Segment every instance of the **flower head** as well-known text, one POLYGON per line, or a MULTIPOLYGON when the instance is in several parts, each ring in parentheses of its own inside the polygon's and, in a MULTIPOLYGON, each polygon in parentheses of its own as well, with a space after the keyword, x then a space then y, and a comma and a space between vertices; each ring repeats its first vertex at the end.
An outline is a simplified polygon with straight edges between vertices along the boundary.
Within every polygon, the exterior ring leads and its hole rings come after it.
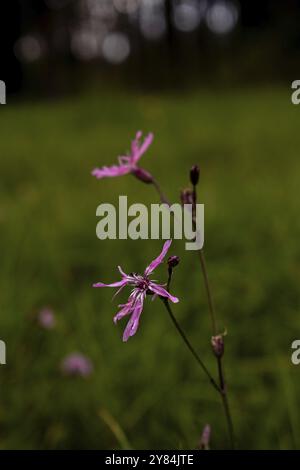
POLYGON ((144 182, 149 183, 153 181, 152 175, 145 170, 139 168, 137 164, 141 157, 146 151, 151 144, 153 140, 153 134, 149 133, 144 139, 141 143, 142 132, 138 131, 134 140, 132 141, 130 155, 120 156, 119 155, 118 160, 119 164, 108 167, 104 166, 101 168, 96 168, 92 171, 92 175, 99 179, 107 177, 111 177, 120 176, 131 173, 135 175, 139 179, 144 182))
POLYGON ((53 312, 50 308, 44 308, 39 312, 38 317, 38 322, 41 327, 45 329, 51 329, 55 327, 56 321, 55 316, 53 312))
POLYGON ((169 240, 165 242, 162 250, 158 257, 153 260, 146 268, 143 274, 132 273, 128 274, 124 273, 120 266, 118 268, 122 278, 121 280, 110 284, 105 284, 100 282, 93 285, 93 287, 118 287, 117 295, 125 286, 130 286, 133 288, 129 296, 127 303, 118 306, 122 309, 115 315, 114 320, 115 323, 124 317, 130 315, 130 318, 124 331, 123 337, 123 341, 126 341, 135 334, 138 328, 141 314, 143 309, 143 305, 147 294, 150 295, 165 297, 175 303, 179 301, 176 297, 172 296, 161 284, 158 284, 149 277, 156 268, 156 267, 162 263, 168 251, 172 241, 169 240))
POLYGON ((78 352, 74 352, 67 356, 65 358, 62 362, 61 367, 63 373, 67 375, 71 375, 78 376, 87 377, 91 374, 93 370, 93 366, 89 358, 78 352))

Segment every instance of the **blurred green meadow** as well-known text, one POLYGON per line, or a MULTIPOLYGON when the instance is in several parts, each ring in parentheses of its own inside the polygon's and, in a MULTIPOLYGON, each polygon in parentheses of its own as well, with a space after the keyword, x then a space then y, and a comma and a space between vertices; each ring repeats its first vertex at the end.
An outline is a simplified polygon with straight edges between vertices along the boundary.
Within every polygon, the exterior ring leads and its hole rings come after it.
MULTIPOLYGON (((221 330, 227 329, 225 361, 226 373, 238 447, 250 449, 300 449, 300 368, 291 364, 291 342, 300 337, 299 301, 300 259, 300 158, 300 108, 291 104, 288 88, 249 89, 234 91, 203 91, 184 95, 168 94, 103 93, 78 96, 54 102, 8 104, 1 108, 0 185, 1 262, 0 267, 0 338, 7 344, 7 364, 0 366, 0 449, 47 449, 121 449, 184 449, 197 447, 203 427, 208 422, 212 428, 211 448, 218 449, 228 447, 225 422, 219 398, 186 350, 158 299, 152 303, 147 299, 138 333, 126 343, 121 341, 124 323, 115 326, 112 321, 118 304, 127 298, 128 290, 112 301, 113 289, 92 289, 91 284, 96 281, 111 282, 119 279, 118 264, 127 272, 140 271, 161 251, 162 241, 100 240, 96 238, 96 207, 102 202, 117 203, 119 195, 127 194, 129 202, 158 202, 154 189, 129 176, 98 181, 89 174, 94 166, 115 164, 117 155, 127 150, 136 130, 154 131, 154 144, 142 158, 141 165, 155 174, 171 200, 179 201, 179 190, 188 185, 189 167, 197 162, 201 169, 199 200, 205 204, 205 252, 221 330), (60 368, 61 360, 72 351, 82 352, 92 360, 95 372, 88 378, 62 376, 60 368), (37 313, 45 306, 52 307, 58 323, 52 331, 42 329, 36 322, 37 313)), ((169 254, 178 254, 182 260, 174 275, 172 291, 181 300, 172 310, 190 335, 192 342, 215 373, 215 363, 210 346, 210 322, 198 259, 193 252, 185 251, 182 242, 174 241, 169 254)), ((166 265, 155 272, 155 279, 166 282, 166 265)))

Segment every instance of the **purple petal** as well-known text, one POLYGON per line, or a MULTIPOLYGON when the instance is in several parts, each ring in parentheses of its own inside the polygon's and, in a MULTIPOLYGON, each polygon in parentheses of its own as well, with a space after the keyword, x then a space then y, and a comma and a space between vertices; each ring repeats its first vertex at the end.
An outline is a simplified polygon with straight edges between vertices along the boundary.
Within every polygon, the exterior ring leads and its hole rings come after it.
POLYGON ((125 304, 121 304, 118 306, 123 308, 117 313, 113 319, 114 323, 115 323, 122 318, 127 315, 133 312, 134 310, 135 304, 137 299, 140 294, 140 292, 138 289, 134 289, 130 294, 128 300, 125 304))
POLYGON ((178 301, 180 300, 176 297, 171 295, 166 289, 161 286, 151 282, 149 285, 149 289, 156 294, 160 296, 165 297, 172 301, 174 303, 180 302, 178 301))
POLYGON ((162 251, 159 256, 150 263, 150 264, 146 269, 144 273, 147 276, 154 271, 159 264, 161 264, 169 249, 172 242, 172 240, 167 240, 164 244, 162 251))
POLYGON ((130 173, 131 169, 129 165, 121 165, 119 166, 116 165, 108 167, 105 166, 101 168, 96 168, 90 173, 98 179, 109 177, 121 176, 130 173))
POLYGON ((138 131, 134 139, 131 143, 131 158, 133 161, 135 154, 136 156, 139 150, 139 142, 142 136, 142 131, 138 131))
POLYGON ((149 133, 145 138, 143 143, 140 147, 139 151, 141 155, 145 152, 152 143, 153 141, 154 136, 153 133, 149 133))
POLYGON ((136 138, 132 143, 132 163, 136 163, 146 151, 151 144, 153 140, 153 134, 149 133, 145 138, 142 144, 139 147, 139 140, 141 137, 141 132, 137 132, 136 138))
POLYGON ((130 320, 128 322, 123 335, 123 341, 125 342, 132 336, 136 333, 137 329, 138 329, 140 316, 142 312, 143 308, 143 303, 145 295, 140 295, 137 299, 135 303, 134 309, 131 316, 130 320))
POLYGON ((123 290, 126 285, 127 284, 123 284, 115 293, 113 296, 112 300, 115 299, 116 296, 123 290))
POLYGON ((118 269, 120 273, 122 276, 123 277, 125 278, 129 276, 122 270, 121 266, 118 266, 118 269))
POLYGON ((133 308, 133 302, 128 302, 128 303, 123 305, 122 307, 124 307, 114 316, 113 320, 115 324, 121 319, 125 316, 130 314, 132 312, 133 308))
POLYGON ((109 284, 105 284, 100 282, 98 283, 93 284, 93 287, 121 287, 126 285, 127 284, 127 280, 125 279, 121 279, 123 280, 119 281, 109 284))

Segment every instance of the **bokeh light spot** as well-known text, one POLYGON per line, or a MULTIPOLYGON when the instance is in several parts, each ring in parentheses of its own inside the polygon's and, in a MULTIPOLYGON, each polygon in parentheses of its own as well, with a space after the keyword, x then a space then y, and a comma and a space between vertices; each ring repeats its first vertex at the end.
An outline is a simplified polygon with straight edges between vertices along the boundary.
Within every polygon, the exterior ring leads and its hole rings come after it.
POLYGON ((232 2, 226 1, 219 1, 208 9, 206 16, 206 21, 209 28, 213 33, 218 34, 226 34, 232 31, 236 25, 238 20, 239 13, 237 8, 232 2))
POLYGON ((119 64, 125 61, 128 57, 130 53, 130 45, 128 37, 124 34, 119 32, 115 32, 107 35, 104 39, 102 47, 102 52, 105 59, 109 62, 113 64, 119 64))

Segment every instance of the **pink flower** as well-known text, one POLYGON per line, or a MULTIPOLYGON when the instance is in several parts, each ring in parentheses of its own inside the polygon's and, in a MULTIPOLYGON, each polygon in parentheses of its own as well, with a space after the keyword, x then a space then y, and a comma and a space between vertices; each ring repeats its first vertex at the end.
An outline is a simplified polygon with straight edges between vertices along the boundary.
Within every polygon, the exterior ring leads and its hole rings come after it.
POLYGON ((120 266, 118 268, 121 274, 122 278, 121 280, 111 284, 97 283, 92 286, 95 287, 118 287, 117 295, 126 285, 134 287, 128 299, 127 303, 118 306, 122 309, 114 316, 114 321, 115 323, 126 316, 131 315, 123 334, 123 341, 126 341, 135 334, 138 328, 141 314, 143 309, 143 304, 147 294, 164 297, 175 303, 179 301, 176 297, 172 296, 163 286, 150 279, 149 277, 156 268, 156 267, 162 263, 168 251, 172 241, 168 240, 164 244, 162 251, 158 257, 151 262, 142 275, 134 273, 128 274, 124 273, 120 266))
POLYGON ((53 311, 49 308, 44 308, 39 312, 38 317, 38 322, 41 327, 47 329, 51 329, 55 327, 56 323, 55 315, 54 315, 53 311))
POLYGON ((74 352, 65 357, 61 365, 61 369, 64 374, 69 375, 79 376, 86 377, 90 376, 93 371, 93 367, 92 363, 89 358, 78 352, 74 352))
POLYGON ((145 170, 137 166, 137 162, 139 161, 141 157, 146 151, 151 144, 153 140, 153 134, 149 133, 145 138, 143 142, 140 142, 142 135, 142 131, 137 131, 136 138, 132 141, 130 154, 125 156, 119 156, 118 159, 119 165, 114 165, 109 167, 105 166, 101 168, 96 168, 92 171, 92 175, 99 179, 107 177, 111 177, 120 176, 131 173, 135 175, 139 179, 147 183, 151 183, 153 179, 151 175, 145 170))
POLYGON ((201 450, 209 450, 210 441, 211 433, 211 428, 209 424, 206 424, 203 429, 200 441, 200 445, 199 446, 201 450))

